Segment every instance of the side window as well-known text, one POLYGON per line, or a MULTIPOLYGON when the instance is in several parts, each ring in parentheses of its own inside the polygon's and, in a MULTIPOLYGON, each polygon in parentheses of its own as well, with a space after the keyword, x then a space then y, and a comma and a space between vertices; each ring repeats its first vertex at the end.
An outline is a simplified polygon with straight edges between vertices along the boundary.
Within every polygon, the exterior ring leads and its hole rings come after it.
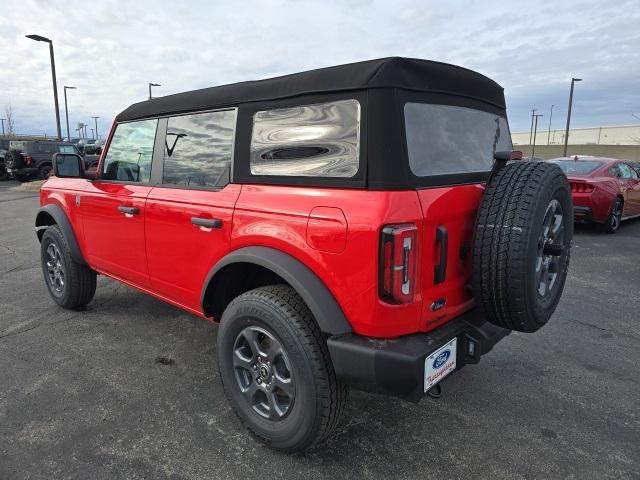
POLYGON ((627 179, 637 178, 634 171, 626 164, 622 163, 618 165, 622 173, 622 178, 627 179))
POLYGON ((187 187, 192 186, 215 188, 225 186, 229 181, 229 176, 233 147, 233 140, 235 125, 235 110, 221 111, 169 117, 165 142, 164 157, 163 184, 178 185, 187 187))
POLYGON ((133 122, 118 124, 112 138, 105 158, 101 178, 107 180, 131 181, 144 183, 149 182, 153 150, 158 119, 133 122))
POLYGON ((324 177, 353 177, 358 172, 359 162, 360 104, 354 99, 257 112, 254 116, 250 152, 250 170, 252 175, 324 177))
POLYGON ((622 178, 622 172, 620 168, 619 169, 619 164, 617 164, 610 168, 609 167, 609 171, 610 175, 616 178, 622 178))
POLYGON ((58 152, 61 153, 66 153, 75 154, 78 152, 77 151, 73 145, 59 145, 58 148, 58 152))

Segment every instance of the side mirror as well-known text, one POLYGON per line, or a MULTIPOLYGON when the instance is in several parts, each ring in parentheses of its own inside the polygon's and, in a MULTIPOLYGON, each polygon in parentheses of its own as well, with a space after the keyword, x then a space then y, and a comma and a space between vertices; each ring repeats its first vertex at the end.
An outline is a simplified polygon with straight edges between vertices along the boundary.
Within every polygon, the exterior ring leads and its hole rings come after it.
POLYGON ((84 178, 84 160, 80 155, 71 153, 57 153, 53 155, 53 173, 56 177, 65 178, 84 178))

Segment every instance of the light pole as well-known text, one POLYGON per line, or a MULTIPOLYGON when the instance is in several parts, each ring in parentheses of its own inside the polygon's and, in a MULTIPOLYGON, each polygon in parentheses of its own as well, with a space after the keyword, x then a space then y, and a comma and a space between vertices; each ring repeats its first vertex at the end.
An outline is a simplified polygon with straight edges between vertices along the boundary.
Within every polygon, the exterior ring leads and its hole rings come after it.
POLYGON ((95 133, 96 139, 99 139, 98 128, 97 123, 97 119, 101 117, 95 116, 90 117, 93 119, 94 119, 95 125, 95 133))
POLYGON ((4 118, 0 119, 0 120, 2 123, 2 133, 3 137, 5 135, 4 122, 7 119, 4 118))
POLYGON ((87 133, 87 124, 85 124, 83 123, 84 134, 84 138, 86 139, 88 138, 87 133))
POLYGON ((551 123, 553 112, 554 105, 552 104, 551 106, 550 113, 548 131, 548 140, 547 144, 549 145, 550 143, 551 127, 551 123))
POLYGON ((89 129, 92 131, 92 138, 95 139, 95 129, 93 128, 89 129))
POLYGON ((536 113, 536 109, 532 109, 531 123, 530 134, 530 139, 529 143, 531 146, 532 140, 533 130, 535 111, 536 113))
POLYGON ((566 157, 567 155, 568 142, 570 123, 572 106, 574 87, 575 82, 583 80, 579 78, 572 78, 571 83, 568 110, 566 128, 565 132, 564 145, 564 149, 563 156, 566 157))
POLYGON ((535 124, 533 136, 533 140, 531 157, 534 157, 535 152, 535 148, 537 131, 538 118, 544 116, 541 114, 536 114, 535 117, 535 124))
POLYGON ((67 90, 70 89, 76 89, 76 87, 72 86, 65 86, 63 87, 64 91, 65 111, 66 121, 66 125, 68 141, 71 142, 70 138, 69 123, 68 109, 67 98, 67 90))
POLYGON ((150 83, 148 84, 149 90, 149 100, 152 99, 152 91, 151 87, 157 86, 161 86, 161 84, 154 83, 150 83))
POLYGON ((35 34, 30 35, 26 35, 26 39, 27 38, 40 42, 45 42, 49 43, 50 58, 53 84, 54 98, 56 119, 57 133, 57 137, 60 141, 62 138, 61 131, 59 110, 57 88, 57 84, 55 68, 54 53, 52 40, 42 36, 35 34))

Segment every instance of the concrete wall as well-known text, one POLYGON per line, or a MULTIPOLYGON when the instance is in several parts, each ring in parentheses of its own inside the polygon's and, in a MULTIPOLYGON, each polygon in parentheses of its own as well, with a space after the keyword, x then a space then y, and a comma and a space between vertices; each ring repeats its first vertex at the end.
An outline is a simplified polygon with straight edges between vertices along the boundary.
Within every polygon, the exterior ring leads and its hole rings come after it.
MULTIPOLYGON (((582 145, 640 145, 640 124, 636 125, 608 126, 588 128, 580 128, 570 129, 569 134, 569 139, 570 143, 582 145)), ((536 139, 536 145, 558 144, 562 145, 564 141, 565 130, 561 129, 551 130, 550 135, 547 129, 541 128, 539 123, 536 139)), ((515 145, 528 145, 530 142, 530 131, 523 132, 512 133, 512 140, 515 145)))
MULTIPOLYGON (((589 155, 623 159, 640 162, 640 145, 568 145, 567 155, 589 155)), ((535 145, 535 156, 547 159, 561 157, 563 154, 563 145, 535 145)), ((514 145, 514 150, 521 150, 525 156, 530 156, 533 148, 529 145, 514 145)))

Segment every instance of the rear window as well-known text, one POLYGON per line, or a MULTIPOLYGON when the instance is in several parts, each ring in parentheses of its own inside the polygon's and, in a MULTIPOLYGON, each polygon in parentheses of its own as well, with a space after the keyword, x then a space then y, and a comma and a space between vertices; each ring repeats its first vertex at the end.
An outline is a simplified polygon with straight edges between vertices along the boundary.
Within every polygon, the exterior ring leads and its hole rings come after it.
POLYGON ((561 168, 565 174, 589 174, 602 165, 602 162, 596 161, 570 160, 550 160, 550 162, 557 164, 561 168))
POLYGON ((70 154, 77 153, 74 146, 70 145, 59 145, 58 148, 58 152, 61 153, 65 153, 70 154))
POLYGON ((254 175, 322 177, 324 178, 353 177, 358 172, 359 162, 360 105, 357 100, 344 100, 325 103, 255 112, 253 126, 250 159, 250 172, 254 175))
POLYGON ((418 103, 406 103, 404 108, 406 136, 410 167, 414 175, 421 177, 437 175, 486 172, 491 170, 495 152, 511 150, 512 146, 507 120, 502 116, 474 109, 456 106, 418 103))

